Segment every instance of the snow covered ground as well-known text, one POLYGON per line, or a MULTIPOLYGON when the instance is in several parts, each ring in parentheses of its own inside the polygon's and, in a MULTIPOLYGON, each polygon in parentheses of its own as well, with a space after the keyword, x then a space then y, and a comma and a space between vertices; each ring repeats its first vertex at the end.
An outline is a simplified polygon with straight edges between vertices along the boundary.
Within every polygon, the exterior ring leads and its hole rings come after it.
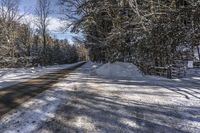
POLYGON ((172 80, 148 76, 135 79, 121 79, 103 78, 97 75, 94 71, 101 68, 99 64, 89 62, 82 67, 68 75, 58 83, 54 85, 52 89, 44 92, 33 99, 23 104, 19 107, 3 116, 0 120, 0 131, 3 133, 32 133, 30 132, 39 133, 90 132, 94 133, 105 132, 122 133, 120 132, 130 133, 134 132, 141 133, 146 132, 181 133, 185 132, 200 133, 200 83, 189 79, 187 80, 172 80))
MULTIPOLYGON (((58 65, 43 67, 22 68, 8 68, 0 69, 0 89, 8 86, 16 84, 20 82, 26 81, 32 78, 35 78, 48 73, 53 72, 70 67, 76 65, 77 63, 73 64, 58 65)), ((80 63, 79 61, 78 65, 80 63)))
POLYGON ((63 84, 61 80, 61 83, 57 84, 55 84, 54 89, 46 91, 29 101, 23 104, 18 108, 11 111, 3 116, 0 121, 0 132, 3 133, 29 133, 36 130, 42 123, 51 118, 55 116, 55 112, 61 103, 66 100, 66 96, 68 96, 68 95, 65 90, 68 87, 69 90, 71 88, 71 84, 66 84, 68 83, 63 84), (62 86, 65 86, 66 88, 62 88, 62 86))
POLYGON ((118 79, 135 79, 143 77, 143 76, 139 69, 134 65, 130 63, 127 63, 118 62, 114 63, 108 63, 103 65, 94 71, 94 73, 95 73, 100 76, 107 78, 118 79))
POLYGON ((190 76, 191 78, 194 77, 200 77, 200 68, 195 68, 191 69, 188 69, 187 71, 187 75, 188 79, 190 76))

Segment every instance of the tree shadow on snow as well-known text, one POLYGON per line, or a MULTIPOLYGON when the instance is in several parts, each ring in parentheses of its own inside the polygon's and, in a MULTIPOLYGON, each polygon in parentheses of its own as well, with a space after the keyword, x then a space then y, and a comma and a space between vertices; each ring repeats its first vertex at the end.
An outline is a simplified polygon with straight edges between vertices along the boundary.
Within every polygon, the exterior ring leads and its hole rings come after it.
POLYGON ((198 116, 200 108, 199 104, 195 106, 191 106, 167 105, 163 105, 152 103, 144 102, 137 100, 132 100, 120 98, 120 94, 126 93, 127 94, 133 94, 138 95, 143 94, 148 95, 152 95, 164 97, 169 97, 174 91, 177 95, 173 96, 176 98, 180 96, 184 96, 187 101, 187 97, 191 97, 199 100, 196 92, 199 92, 199 86, 197 85, 189 84, 184 81, 178 81, 162 80, 153 82, 149 79, 127 80, 122 80, 102 79, 98 77, 89 75, 83 71, 79 71, 77 72, 71 73, 70 79, 65 80, 66 83, 77 82, 81 85, 75 88, 74 91, 69 91, 65 92, 69 95, 68 101, 64 102, 61 108, 57 111, 56 116, 52 119, 44 123, 38 132, 43 132, 43 131, 64 133, 67 132, 111 132, 115 133, 122 132, 164 132, 166 133, 171 132, 176 133, 193 132, 197 132, 200 130, 199 127, 194 127, 191 123, 200 123, 200 117, 198 116), (95 87, 90 86, 94 83, 96 85, 103 86, 109 90, 103 90, 99 89, 95 90, 95 87), (156 92, 142 92, 143 87, 148 90, 148 87, 154 88, 156 92), (109 89, 110 86, 121 86, 121 89, 117 89, 112 92, 109 89), (159 88, 167 89, 169 93, 159 93, 159 88), (141 87, 141 91, 135 90, 134 86, 141 87), (114 93, 111 95, 107 96, 106 93, 114 93), (78 75, 85 75, 77 79, 78 75), (127 87, 123 91, 123 86, 127 87), (187 129, 185 127, 191 127, 187 129), (103 93, 100 91, 104 91, 103 93))

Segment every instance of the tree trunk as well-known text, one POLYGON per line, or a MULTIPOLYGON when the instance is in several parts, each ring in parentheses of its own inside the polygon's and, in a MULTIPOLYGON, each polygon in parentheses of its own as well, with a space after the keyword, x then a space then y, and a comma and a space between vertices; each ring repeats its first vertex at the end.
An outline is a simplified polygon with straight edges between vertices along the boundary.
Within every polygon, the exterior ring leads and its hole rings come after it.
POLYGON ((200 61, 200 51, 199 46, 197 46, 197 50, 199 59, 200 61))
POLYGON ((43 58, 42 56, 43 60, 43 65, 46 65, 47 61, 46 63, 47 60, 46 57, 46 37, 45 33, 47 32, 43 31, 43 58))

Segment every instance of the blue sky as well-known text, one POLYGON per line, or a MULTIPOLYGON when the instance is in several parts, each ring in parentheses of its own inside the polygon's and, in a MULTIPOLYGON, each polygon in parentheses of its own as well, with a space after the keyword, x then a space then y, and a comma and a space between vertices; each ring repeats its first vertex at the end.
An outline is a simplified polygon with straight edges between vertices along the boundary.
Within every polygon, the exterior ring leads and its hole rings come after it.
MULTIPOLYGON (((81 36, 79 35, 78 35, 71 33, 68 31, 64 32, 60 31, 60 29, 62 26, 62 24, 60 22, 59 17, 57 17, 58 15, 56 13, 59 8, 57 5, 58 0, 50 0, 51 2, 52 8, 54 13, 52 15, 51 13, 50 22, 49 29, 51 33, 52 36, 54 36, 59 39, 68 39, 72 44, 72 40, 73 36, 81 36)), ((34 13, 35 8, 37 1, 38 0, 20 0, 20 12, 23 13, 24 11, 28 12, 27 18, 29 18, 35 16, 34 13)))

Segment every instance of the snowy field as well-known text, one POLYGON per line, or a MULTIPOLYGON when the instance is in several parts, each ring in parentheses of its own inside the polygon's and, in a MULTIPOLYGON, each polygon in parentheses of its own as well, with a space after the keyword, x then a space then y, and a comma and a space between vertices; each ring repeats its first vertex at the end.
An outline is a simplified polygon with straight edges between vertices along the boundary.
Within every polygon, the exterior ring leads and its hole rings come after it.
MULTIPOLYGON (((99 71, 105 71, 99 65, 89 62, 82 67, 71 73, 58 83, 54 85, 52 89, 44 92, 33 99, 23 104, 18 108, 4 115, 0 120, 0 131, 3 133, 52 133, 64 133, 85 132, 98 133, 103 132, 122 133, 120 132, 129 133, 135 132, 139 133, 148 132, 154 133, 156 132, 171 133, 182 133, 187 132, 196 133, 200 133, 200 82, 191 78, 175 80, 171 80, 167 79, 141 75, 136 78, 129 79, 117 78, 111 78, 106 74, 98 74, 99 71)), ((110 68, 111 77, 116 76, 110 68)), ((117 70, 121 70, 118 66, 117 70)), ((126 71, 124 70, 125 75, 126 71)))
MULTIPOLYGON (((48 73, 53 72, 70 67, 76 65, 77 63, 73 64, 58 65, 43 67, 22 68, 8 68, 0 69, 0 89, 8 86, 16 84, 22 82, 26 81, 32 78, 35 78, 48 73)), ((79 61, 78 65, 80 63, 79 61)))

